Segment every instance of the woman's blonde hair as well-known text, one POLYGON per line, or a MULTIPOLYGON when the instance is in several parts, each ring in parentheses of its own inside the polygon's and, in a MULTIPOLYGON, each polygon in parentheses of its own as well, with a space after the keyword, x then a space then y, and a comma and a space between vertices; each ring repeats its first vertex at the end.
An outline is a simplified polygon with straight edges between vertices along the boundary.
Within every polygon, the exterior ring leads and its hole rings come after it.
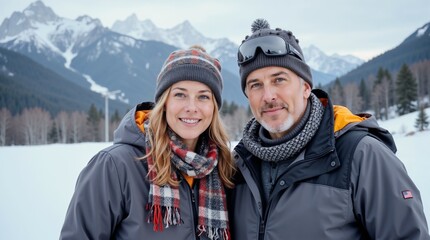
MULTIPOLYGON (((171 90, 171 88, 169 88, 162 93, 149 116, 149 131, 146 131, 146 137, 148 137, 151 145, 151 150, 146 154, 144 158, 151 155, 154 160, 154 167, 158 175, 153 179, 154 183, 160 186, 167 185, 176 186, 180 183, 171 178, 171 172, 172 174, 170 139, 167 132, 168 126, 164 109, 166 103, 171 90)), ((219 150, 218 157, 218 168, 220 179, 226 187, 232 188, 233 186, 232 178, 235 171, 235 167, 230 150, 230 146, 229 139, 219 115, 218 106, 215 100, 215 97, 211 97, 214 104, 214 111, 212 120, 207 130, 209 139, 213 141, 217 145, 219 150)))

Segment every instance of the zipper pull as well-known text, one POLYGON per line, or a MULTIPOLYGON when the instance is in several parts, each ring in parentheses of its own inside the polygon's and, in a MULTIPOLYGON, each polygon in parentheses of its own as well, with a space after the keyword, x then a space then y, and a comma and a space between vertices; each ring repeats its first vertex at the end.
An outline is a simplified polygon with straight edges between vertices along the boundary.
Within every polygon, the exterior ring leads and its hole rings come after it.
POLYGON ((260 235, 264 233, 265 226, 264 221, 263 219, 260 223, 259 232, 260 235))
POLYGON ((195 203, 196 202, 195 197, 194 190, 195 189, 191 188, 191 199, 192 203, 195 203))
POLYGON ((192 202, 195 203, 195 200, 194 193, 192 193, 192 202))
POLYGON ((270 165, 271 165, 270 176, 270 186, 269 193, 271 194, 273 191, 276 179, 277 179, 277 174, 278 170, 277 167, 278 167, 277 163, 273 162, 271 162, 270 165))

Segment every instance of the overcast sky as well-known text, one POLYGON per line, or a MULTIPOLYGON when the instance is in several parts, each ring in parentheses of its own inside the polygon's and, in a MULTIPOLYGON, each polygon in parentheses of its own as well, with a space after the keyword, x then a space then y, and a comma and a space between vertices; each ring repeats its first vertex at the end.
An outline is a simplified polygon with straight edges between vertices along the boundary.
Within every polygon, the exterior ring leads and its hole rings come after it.
MULTIPOLYGON (((134 13, 142 20, 149 19, 157 26, 163 28, 171 28, 187 19, 199 32, 210 38, 228 38, 239 45, 242 39, 251 33, 250 26, 255 18, 266 18, 272 28, 278 27, 292 31, 300 41, 302 47, 314 45, 329 55, 336 53, 343 55, 350 54, 367 60, 397 46, 407 37, 417 29, 430 22, 430 0, 306 0, 302 1, 280 0, 214 0, 210 1, 194 0, 175 1, 171 0, 75 0, 71 1, 57 0, 43 0, 44 4, 52 8, 55 13, 61 17, 73 19, 84 14, 100 19, 105 27, 111 27, 116 20, 122 20, 134 13)), ((30 0, 1 0, 0 17, 1 22, 15 11, 22 11, 34 1, 30 0)))

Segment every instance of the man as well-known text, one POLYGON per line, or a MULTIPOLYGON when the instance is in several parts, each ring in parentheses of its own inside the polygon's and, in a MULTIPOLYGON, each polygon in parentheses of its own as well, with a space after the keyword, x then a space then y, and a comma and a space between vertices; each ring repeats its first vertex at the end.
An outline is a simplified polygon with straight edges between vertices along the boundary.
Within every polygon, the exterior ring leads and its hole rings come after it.
POLYGON ((257 19, 252 26, 253 34, 245 39, 239 48, 238 57, 242 88, 249 101, 250 107, 255 118, 251 119, 245 128, 243 138, 235 148, 233 154, 237 164, 236 186, 230 200, 233 239, 262 240, 297 239, 430 239, 419 191, 407 174, 403 164, 395 155, 396 147, 390 134, 378 126, 376 120, 368 115, 353 115, 348 109, 338 106, 333 107, 327 94, 321 90, 312 90, 312 78, 309 66, 305 62, 301 49, 295 37, 291 32, 280 29, 270 29, 266 20, 257 19))

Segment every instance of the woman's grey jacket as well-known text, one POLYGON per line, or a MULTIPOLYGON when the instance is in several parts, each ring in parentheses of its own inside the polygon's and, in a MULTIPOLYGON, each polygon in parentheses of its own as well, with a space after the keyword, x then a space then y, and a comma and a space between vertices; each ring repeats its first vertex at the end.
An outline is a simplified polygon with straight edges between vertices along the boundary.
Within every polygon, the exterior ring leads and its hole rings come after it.
POLYGON ((180 240, 199 239, 196 235, 195 222, 196 205, 193 201, 192 191, 186 181, 182 181, 179 187, 181 216, 183 221, 181 225, 164 228, 162 232, 154 232, 152 223, 147 223, 148 212, 145 208, 148 201, 149 185, 147 178, 148 171, 146 162, 138 159, 145 155, 144 134, 136 124, 136 111, 146 111, 152 108, 151 104, 146 103, 139 105, 128 113, 123 119, 115 133, 114 140, 114 145, 103 150, 94 156, 80 174, 76 185, 75 192, 70 203, 61 232, 60 239, 66 240, 70 239, 81 240, 88 239, 95 240, 108 239, 137 240, 176 239, 180 240))

